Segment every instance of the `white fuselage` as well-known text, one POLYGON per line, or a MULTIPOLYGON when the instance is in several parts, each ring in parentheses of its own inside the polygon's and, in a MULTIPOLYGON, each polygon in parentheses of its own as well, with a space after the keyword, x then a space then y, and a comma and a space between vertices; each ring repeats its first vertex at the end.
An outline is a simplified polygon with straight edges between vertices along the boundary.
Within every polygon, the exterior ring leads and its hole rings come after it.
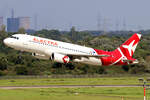
MULTIPOLYGON (((98 55, 93 48, 86 47, 69 43, 62 42, 49 39, 39 37, 35 36, 28 35, 22 34, 16 34, 11 37, 5 39, 4 42, 7 46, 11 47, 17 50, 25 51, 27 52, 36 53, 40 55, 46 57, 44 58, 49 59, 51 57, 52 53, 56 53, 64 55, 81 55, 79 56, 86 55, 98 55)), ((97 58, 93 57, 82 57, 79 59, 74 59, 74 62, 80 62, 90 64, 97 65, 101 65, 101 60, 97 58)))

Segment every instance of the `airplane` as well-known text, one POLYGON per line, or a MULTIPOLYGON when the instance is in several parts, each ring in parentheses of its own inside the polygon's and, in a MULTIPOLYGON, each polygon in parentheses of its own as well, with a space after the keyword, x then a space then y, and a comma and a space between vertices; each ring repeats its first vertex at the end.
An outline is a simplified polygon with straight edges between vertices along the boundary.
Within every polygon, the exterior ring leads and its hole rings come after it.
POLYGON ((32 53, 32 56, 37 57, 35 58, 42 59, 51 60, 55 62, 66 64, 73 62, 82 63, 86 64, 104 66, 119 65, 123 65, 134 64, 138 63, 138 60, 133 58, 132 57, 136 48, 137 45, 141 37, 141 34, 135 33, 126 41, 119 47, 113 51, 107 51, 95 49, 89 47, 81 46, 80 45, 63 42, 50 39, 43 38, 35 36, 24 34, 15 34, 3 40, 4 44, 8 46, 17 50, 28 52, 32 53))

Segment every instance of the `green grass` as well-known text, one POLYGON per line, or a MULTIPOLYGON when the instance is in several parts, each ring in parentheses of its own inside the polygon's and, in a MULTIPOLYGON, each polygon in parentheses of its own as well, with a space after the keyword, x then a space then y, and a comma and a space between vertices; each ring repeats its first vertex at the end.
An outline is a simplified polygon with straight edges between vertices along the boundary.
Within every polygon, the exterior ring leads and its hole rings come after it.
MULTIPOLYGON (((0 100, 35 100, 121 100, 122 95, 124 98, 124 100, 142 100, 143 98, 143 89, 142 87, 126 88, 94 88, 90 87, 92 88, 55 88, 37 89, 18 89, 10 90, 0 89, 0 100)), ((150 93, 148 90, 147 94, 149 94, 150 93)))
POLYGON ((44 86, 49 85, 138 85, 143 83, 139 83, 138 78, 139 77, 104 77, 102 78, 51 78, 35 79, 1 79, 0 82, 0 86, 36 86, 40 85, 44 86))
MULTIPOLYGON (((142 100, 143 98, 143 87, 103 87, 99 88, 89 87, 87 88, 41 88, 21 89, 0 89, 0 100, 46 100, 92 100, 121 100, 122 95, 124 98, 124 100, 142 100)), ((36 86, 43 85, 41 86, 48 85, 140 85, 138 84, 142 85, 142 83, 139 83, 138 78, 140 77, 103 77, 101 78, 53 78, 33 79, 1 79, 0 82, 0 86, 36 86)), ((148 89, 147 94, 150 94, 150 90, 149 91, 148 89)))

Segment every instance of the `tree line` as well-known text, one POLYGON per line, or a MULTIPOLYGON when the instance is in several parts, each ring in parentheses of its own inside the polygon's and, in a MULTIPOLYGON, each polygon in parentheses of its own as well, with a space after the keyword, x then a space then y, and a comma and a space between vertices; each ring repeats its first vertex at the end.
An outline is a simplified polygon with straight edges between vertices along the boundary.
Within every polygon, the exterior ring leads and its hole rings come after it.
MULTIPOLYGON (((74 75, 91 74, 137 74, 150 73, 150 31, 142 31, 143 35, 141 40, 138 45, 134 55, 135 56, 133 57, 138 59, 140 63, 135 65, 114 66, 95 66, 78 63, 64 64, 62 64, 55 62, 47 60, 40 60, 35 58, 29 53, 24 52, 20 53, 20 52, 15 50, 8 47, 3 44, 3 39, 12 35, 12 34, 16 34, 21 32, 23 34, 25 33, 24 30, 19 29, 19 32, 13 33, 9 33, 5 31, 5 26, 0 32, 0 75, 41 75, 62 74, 72 74, 74 75)), ((92 31, 76 31, 75 27, 73 27, 67 32, 62 32, 58 30, 47 30, 45 29, 37 31, 32 35, 34 35, 38 36, 57 40, 82 45, 89 47, 111 51, 115 49, 119 46, 133 34, 134 32, 129 31, 123 32, 119 32, 119 34, 114 34, 114 32, 110 32, 107 34, 103 34, 100 32, 102 34, 97 34, 97 35, 93 34, 92 31)))

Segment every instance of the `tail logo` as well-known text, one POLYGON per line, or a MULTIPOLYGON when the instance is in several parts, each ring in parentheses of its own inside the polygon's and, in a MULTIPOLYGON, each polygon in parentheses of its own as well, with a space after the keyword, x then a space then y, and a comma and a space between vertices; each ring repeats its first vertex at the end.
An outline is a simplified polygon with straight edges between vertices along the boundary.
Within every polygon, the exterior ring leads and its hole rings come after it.
POLYGON ((131 57, 134 51, 135 51, 136 45, 133 46, 134 42, 136 41, 134 40, 128 45, 122 45, 122 47, 128 49, 129 54, 131 57))

